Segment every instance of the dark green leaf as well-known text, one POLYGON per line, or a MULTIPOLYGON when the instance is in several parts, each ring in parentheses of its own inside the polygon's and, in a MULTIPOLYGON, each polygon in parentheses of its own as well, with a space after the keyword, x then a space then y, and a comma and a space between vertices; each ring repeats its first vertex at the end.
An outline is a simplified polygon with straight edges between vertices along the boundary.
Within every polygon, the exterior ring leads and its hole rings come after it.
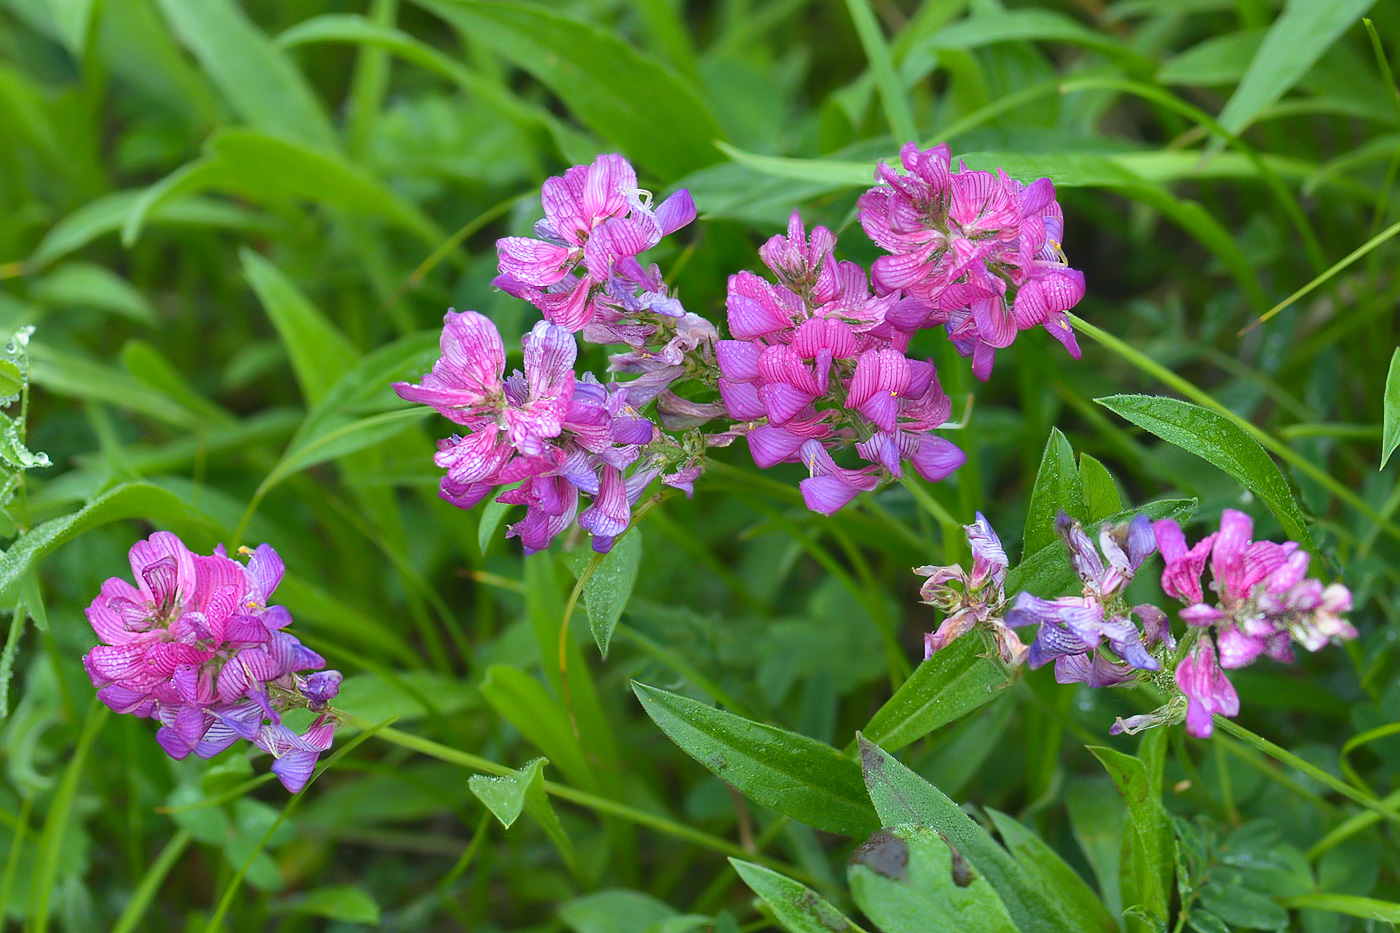
POLYGON ((864 933, 861 929, 842 914, 825 899, 809 888, 770 869, 730 857, 730 862, 745 883, 766 904, 780 924, 791 933, 864 933))
POLYGON ((973 929, 981 933, 1018 933, 994 889, 944 835, 926 826, 907 822, 877 831, 852 853, 847 871, 853 898, 867 916, 885 933, 962 933, 973 929))
POLYGON ((1097 403, 1172 444, 1198 456, 1235 478, 1263 499, 1278 519, 1289 537, 1315 552, 1315 546, 1304 516, 1282 472, 1259 443, 1232 421, 1208 409, 1175 398, 1134 395, 1118 395, 1096 399, 1097 403))
POLYGON ((1289 922, 1288 911, 1265 896, 1242 886, 1222 884, 1209 879, 1198 894, 1203 907, 1223 920, 1232 927, 1240 927, 1248 929, 1277 931, 1287 929, 1289 922))
POLYGON ((989 882, 999 896, 1016 927, 1024 933, 1085 933, 1064 912, 1051 894, 1035 879, 1027 875, 1007 851, 965 813, 957 804, 883 750, 859 736, 863 774, 870 796, 882 823, 889 825, 912 822, 935 829, 989 882))
POLYGON ((879 825, 866 795, 858 765, 837 750, 805 736, 754 722, 663 690, 634 682, 632 687, 649 716, 681 749, 729 784, 757 802, 817 829, 861 837, 879 825))
POLYGON ((380 919, 380 910, 374 899, 362 889, 346 885, 336 885, 319 888, 310 892, 294 904, 292 911, 349 923, 377 925, 380 919))
POLYGON ((652 927, 677 916, 677 911, 652 896, 636 891, 615 889, 596 892, 570 901, 559 908, 559 917, 575 933, 648 933, 652 927))
MULTIPOLYGON (((1123 842, 1122 888, 1125 909, 1137 908, 1163 923, 1167 920, 1175 864, 1174 839, 1170 823, 1160 798, 1160 774, 1153 781, 1152 772, 1142 760, 1105 747, 1088 747, 1107 770, 1127 805, 1127 819, 1123 842)), ((1144 739, 1144 747, 1149 747, 1149 743, 1165 741, 1164 730, 1156 730, 1144 739)))
POLYGON ((590 623, 590 629, 603 657, 607 656, 611 637, 631 595, 637 576, 642 555, 642 538, 640 529, 634 528, 617 541, 616 546, 603 558, 584 585, 583 596, 590 623))
POLYGON ((1231 133, 1241 133, 1266 108, 1281 98, 1341 35, 1351 25, 1371 6, 1374 0, 1291 0, 1270 28, 1239 85, 1219 115, 1219 122, 1231 133))
POLYGON ((1007 814, 988 808, 987 812, 991 817, 1002 840, 1025 871, 1038 878, 1045 889, 1056 894, 1067 915, 1076 921, 1085 932, 1100 930, 1106 933, 1119 933, 1121 926, 1092 889, 1058 853, 1026 827, 1007 814))
POLYGON ((330 148, 338 143, 334 129, 316 97, 290 59, 253 25, 237 4, 229 0, 160 0, 160 7, 183 42, 193 52, 235 111, 251 124, 330 148))
POLYGON ((1080 477, 1075 465, 1074 453, 1068 441, 1057 428, 1052 428, 1038 470, 1031 495, 1024 537, 1024 554, 1029 555, 1059 540, 1055 530, 1055 517, 1061 509, 1082 522, 1085 518, 1085 505, 1080 477))
POLYGON ((468 779, 471 792, 486 805, 505 828, 509 829, 523 810, 528 810, 533 818, 544 830, 569 865, 574 865, 573 847, 550 803, 544 788, 542 770, 547 761, 543 758, 536 758, 511 774, 499 776, 473 775, 468 779))
POLYGON ((1112 476, 1100 461, 1084 452, 1080 454, 1079 475, 1083 492, 1085 513, 1084 519, 1089 522, 1097 522, 1123 510, 1124 506, 1121 496, 1112 476))
POLYGON ((719 160, 712 143, 724 135, 715 117, 695 89, 666 66, 632 48, 609 31, 565 17, 541 7, 515 3, 474 0, 422 0, 424 4, 529 72, 552 90, 579 119, 665 182, 719 160))
POLYGON ((1004 667, 984 640, 970 633, 922 663, 874 715, 863 731, 868 740, 891 751, 897 750, 968 714, 994 699, 1011 681, 1004 667))
POLYGON ((1383 469, 1400 441, 1400 348, 1396 348, 1392 356, 1385 385, 1383 413, 1383 435, 1381 469, 1383 469))

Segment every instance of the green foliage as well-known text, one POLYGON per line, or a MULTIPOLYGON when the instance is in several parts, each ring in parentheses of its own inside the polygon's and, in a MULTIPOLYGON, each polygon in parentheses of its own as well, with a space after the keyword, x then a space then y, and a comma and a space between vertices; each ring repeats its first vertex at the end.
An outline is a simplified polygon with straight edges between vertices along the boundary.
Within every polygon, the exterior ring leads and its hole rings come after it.
MULTIPOLYGON (((1393 847, 1400 691, 1400 486, 1387 465, 1400 441, 1397 304, 1400 4, 1393 0, 900 0, 896 2, 521 0, 0 0, 0 891, 0 926, 39 930, 469 929, 632 933, 956 930, 1359 933, 1400 918, 1400 864, 1393 847), (741 441, 716 451, 692 498, 667 496, 602 559, 570 535, 528 559, 505 531, 522 510, 489 501, 463 513, 436 497, 435 443, 460 428, 392 392, 433 365, 443 311, 477 309, 498 323, 513 351, 538 315, 493 287, 496 237, 530 234, 543 180, 601 152, 621 151, 657 197, 687 186, 703 218, 654 254, 687 309, 723 323, 727 275, 759 266, 756 250, 794 210, 840 234, 839 256, 868 266, 879 253, 860 232, 855 200, 907 139, 948 143, 970 167, 1053 179, 1065 214, 1064 253, 1086 277, 1076 362, 1043 330, 1023 332, 981 384, 939 333, 920 333, 910 355, 931 359, 965 429, 942 432, 970 455, 949 483, 886 486, 827 519, 801 507, 796 464, 759 472, 741 441), (1355 593, 1355 644, 1233 672, 1245 726, 1297 754, 1282 766, 1221 729, 1208 745, 1159 729, 1138 747, 1106 727, 1156 706, 1141 692, 1056 686, 1050 671, 1009 672, 979 631, 923 662, 921 637, 944 619, 919 601, 913 566, 968 562, 961 524, 984 512, 1013 558, 1006 594, 1080 591, 1052 522, 1063 508, 1091 533, 1139 514, 1177 518, 1197 541, 1228 507, 1250 512, 1262 537, 1295 539, 1355 593), (278 593, 308 645, 345 673, 334 765, 291 808, 264 755, 170 762, 153 740, 158 723, 95 712, 81 657, 96 639, 83 614, 133 542, 159 527, 202 549, 273 543, 289 566, 278 593)), ((1133 580, 1130 602, 1163 602, 1156 557, 1133 580)), ((584 344, 579 369, 605 372, 607 350, 584 344)))

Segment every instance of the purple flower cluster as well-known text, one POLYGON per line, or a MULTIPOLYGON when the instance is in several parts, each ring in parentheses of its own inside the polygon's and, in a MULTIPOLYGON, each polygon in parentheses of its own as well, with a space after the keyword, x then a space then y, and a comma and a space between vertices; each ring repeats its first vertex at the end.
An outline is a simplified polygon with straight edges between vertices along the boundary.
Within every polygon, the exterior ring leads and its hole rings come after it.
POLYGON ((1285 664, 1294 661, 1294 642, 1313 653, 1330 642, 1354 639, 1358 632, 1343 616, 1352 609, 1350 590, 1339 582, 1328 585, 1307 576, 1311 558, 1294 542, 1252 541, 1252 519, 1239 511, 1225 510, 1219 530, 1189 548, 1179 525, 1168 518, 1155 523, 1155 531, 1166 565, 1161 579, 1165 592, 1186 604, 1179 614, 1199 635, 1175 671, 1175 681, 1187 700, 1186 725, 1192 736, 1207 737, 1212 733, 1212 715, 1235 716, 1239 710, 1239 697, 1223 671, 1246 667, 1263 655, 1285 664), (1201 582, 1208 559, 1210 565, 1212 598, 1208 598, 1201 582))
POLYGON ((102 643, 84 655, 84 666, 103 703, 115 711, 158 720, 157 742, 176 760, 193 754, 209 759, 242 738, 273 755, 272 770, 293 793, 305 786, 320 753, 330 747, 336 722, 328 703, 337 695, 341 679, 339 671, 322 671, 326 662, 284 629, 293 621, 285 607, 267 604, 283 575, 284 564, 269 544, 240 551, 249 557, 246 565, 228 557, 221 546, 211 555, 194 555, 174 533, 158 532, 131 547, 129 557, 135 585, 121 578, 108 578, 86 615, 102 643), (292 708, 309 708, 319 714, 300 736, 282 723, 281 713, 292 708))
POLYGON ((997 536, 984 516, 979 512, 974 523, 964 527, 973 556, 972 573, 957 565, 919 567, 913 572, 928 578, 919 591, 923 602, 940 610, 944 615, 944 620, 936 631, 925 635, 925 661, 979 625, 991 634, 1005 663, 1014 667, 1026 661, 1027 649, 1002 619, 1006 601, 1004 586, 1009 562, 997 536))
POLYGON ((1175 648, 1165 611, 1148 604, 1128 606, 1123 593, 1144 560, 1157 549, 1152 523, 1144 514, 1127 523, 1100 529, 1098 549, 1078 523, 1061 510, 1056 520, 1055 527, 1068 549, 1071 562, 1083 585, 1082 596, 1046 600, 1022 591, 1005 619, 1010 627, 1038 626, 1036 637, 1029 650, 1028 663, 1034 669, 1054 660, 1056 680, 1061 683, 1086 683, 1092 687, 1114 686, 1132 679, 1137 671, 1158 671, 1163 665, 1149 651, 1160 642, 1170 651, 1175 648))
POLYGON ((729 279, 727 310, 730 339, 718 342, 719 392, 731 419, 748 423, 747 440, 755 462, 765 468, 783 462, 802 462, 812 474, 800 484, 807 507, 829 515, 863 491, 872 489, 888 478, 901 476, 905 460, 929 482, 944 479, 965 461, 965 455, 952 443, 931 433, 948 419, 952 406, 940 387, 932 360, 913 360, 904 356, 911 330, 905 322, 906 302, 897 295, 872 296, 865 271, 857 264, 834 259, 835 236, 825 227, 816 227, 809 236, 795 211, 786 236, 773 236, 760 251, 760 257, 777 278, 777 285, 747 271, 729 279), (868 465, 858 468, 839 467, 829 452, 852 445, 868 465))
POLYGON ((1065 228, 1052 181, 1044 177, 1027 186, 1004 174, 951 168, 951 150, 946 144, 922 151, 912 142, 901 148, 903 175, 884 163, 877 167, 877 184, 858 200, 860 221, 870 239, 891 255, 878 259, 871 269, 875 290, 880 295, 902 294, 916 304, 922 316, 909 322, 915 327, 942 326, 961 354, 972 357, 974 374, 984 382, 990 375, 996 350, 1010 345, 1019 331, 1041 325, 1078 359, 1079 349, 1066 314, 1086 293, 1083 274, 1068 267, 1061 245, 1065 228))
MULTIPOLYGON (((427 404, 469 431, 441 441, 434 462, 446 470, 440 488, 442 498, 464 509, 471 508, 500 485, 518 484, 497 496, 499 503, 526 505, 526 517, 508 528, 508 536, 519 537, 528 552, 541 550, 575 522, 592 534, 594 550, 605 553, 629 522, 632 505, 662 469, 644 452, 656 435, 655 425, 632 406, 627 390, 619 384, 602 385, 590 374, 577 379, 574 369, 577 348, 572 333, 547 321, 538 322, 524 338, 524 370, 506 377, 504 343, 495 325, 481 314, 448 312, 440 340, 442 356, 419 384, 395 383, 395 391, 406 400, 427 404), (590 505, 579 513, 579 493, 590 496, 590 505)), ((664 475, 662 481, 688 490, 695 474, 683 468, 664 475)))

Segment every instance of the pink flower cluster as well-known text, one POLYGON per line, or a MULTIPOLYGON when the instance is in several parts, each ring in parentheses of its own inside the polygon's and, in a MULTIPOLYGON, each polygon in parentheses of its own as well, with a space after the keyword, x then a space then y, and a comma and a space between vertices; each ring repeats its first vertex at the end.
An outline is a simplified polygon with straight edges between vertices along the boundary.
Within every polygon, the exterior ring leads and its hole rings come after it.
POLYGON ((174 533, 158 532, 131 547, 130 559, 135 585, 121 578, 108 578, 86 615, 102 643, 85 654, 84 665, 101 700, 114 711, 158 720, 157 742, 174 758, 215 756, 241 738, 274 755, 272 769, 290 792, 305 786, 320 753, 331 746, 336 717, 327 707, 338 691, 342 676, 336 671, 321 671, 326 662, 284 629, 293 621, 285 607, 267 604, 283 575, 284 563, 266 543, 249 552, 246 565, 228 557, 220 546, 212 555, 194 555, 174 533), (310 709, 320 714, 300 736, 282 723, 281 713, 293 707, 310 709))
POLYGON ((793 213, 786 236, 774 236, 759 252, 778 284, 746 271, 730 276, 727 303, 730 339, 718 341, 719 392, 731 419, 751 423, 746 437, 755 462, 762 468, 785 462, 804 462, 812 475, 799 484, 808 508, 831 515, 861 492, 902 474, 904 460, 930 482, 945 478, 965 461, 958 447, 931 432, 947 420, 952 406, 940 387, 932 361, 908 359, 904 352, 909 340, 908 303, 897 295, 872 296, 865 272, 859 265, 834 259, 835 237, 826 227, 816 227, 809 238, 797 212, 793 213), (868 465, 858 468, 838 467, 829 451, 853 445, 868 465))
POLYGON ((1166 593, 1187 605, 1179 614, 1189 625, 1200 629, 1199 637, 1175 670, 1176 683, 1189 702, 1185 721, 1190 734, 1207 738, 1213 730, 1212 714, 1233 717, 1239 713, 1239 697, 1224 671, 1246 667, 1263 655, 1285 664, 1294 661, 1293 642, 1313 653, 1330 642, 1354 639, 1358 632, 1343 616, 1352 609, 1350 590, 1339 582, 1328 585, 1307 576, 1311 558, 1294 542, 1252 541, 1253 527, 1249 515, 1226 509, 1219 530, 1189 548, 1179 525, 1168 518, 1155 523, 1154 530, 1166 564, 1161 581, 1166 593), (1211 566, 1213 598, 1208 598, 1201 582, 1208 559, 1211 566))
POLYGON ((537 306, 547 320, 598 344, 627 343, 637 347, 645 336, 628 320, 642 313, 677 318, 684 316, 683 307, 669 293, 656 266, 644 267, 637 258, 669 234, 693 221, 697 214, 689 191, 681 190, 653 209, 648 202, 649 194, 639 189, 635 170, 621 155, 604 153, 590 165, 578 165, 543 183, 541 198, 545 217, 534 225, 537 238, 506 237, 497 241, 500 273, 494 285, 537 306))
POLYGON ((974 374, 984 382, 990 375, 996 350, 1010 345, 1019 331, 1041 325, 1077 358, 1081 355, 1066 314, 1086 293, 1083 274, 1068 267, 1061 246, 1064 226, 1053 183, 1046 177, 1026 186, 998 170, 994 173, 951 168, 951 150, 946 144, 922 151, 911 142, 901 149, 902 174, 883 163, 876 170, 877 185, 858 200, 860 222, 871 240, 890 254, 877 260, 871 268, 875 291, 881 295, 901 294, 923 308, 915 327, 942 326, 961 354, 972 357, 974 374))
MULTIPOLYGON (((508 536, 520 538, 527 551, 540 551, 575 522, 592 534, 594 550, 605 553, 630 521, 631 507, 649 483, 663 472, 655 458, 643 454, 656 435, 655 425, 631 406, 626 389, 618 384, 601 385, 591 374, 578 379, 573 372, 577 350, 574 336, 561 326, 541 320, 524 339, 524 371, 505 377, 505 350, 499 331, 488 318, 472 311, 447 313, 440 343, 442 356, 419 384, 396 383, 393 388, 406 400, 427 404, 469 431, 441 441, 434 462, 446 471, 439 488, 442 498, 467 510, 501 485, 519 484, 502 492, 496 501, 527 506, 525 518, 509 527, 508 536), (589 496, 592 502, 579 513, 579 493, 589 496)), ((685 467, 662 476, 663 482, 688 490, 699 468, 685 467)))

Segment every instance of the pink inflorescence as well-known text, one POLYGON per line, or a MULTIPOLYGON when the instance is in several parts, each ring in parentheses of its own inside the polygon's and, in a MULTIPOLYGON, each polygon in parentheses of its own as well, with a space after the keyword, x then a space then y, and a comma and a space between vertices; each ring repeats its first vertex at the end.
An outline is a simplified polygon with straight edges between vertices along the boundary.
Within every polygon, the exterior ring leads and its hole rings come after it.
MULTIPOLYGON (((834 259, 835 237, 826 227, 815 227, 809 238, 797 212, 793 213, 786 236, 774 236, 759 252, 778 283, 745 271, 729 279, 727 306, 730 339, 717 343, 720 394, 731 419, 748 423, 747 440, 755 462, 762 468, 785 462, 802 462, 812 474, 799 485, 808 508, 831 515, 862 491, 870 490, 889 478, 901 476, 906 461, 924 478, 934 482, 950 475, 966 458, 956 446, 931 432, 948 420, 952 405, 940 387, 932 360, 909 359, 904 352, 912 332, 908 302, 897 295, 872 296, 865 271, 857 264, 834 259), (867 464, 857 468, 838 467, 830 451, 853 446, 867 464)), ((922 320, 916 307, 913 321, 922 320)))
POLYGON ((984 382, 991 373, 995 351, 1010 345, 1019 331, 1041 325, 1077 358, 1080 352, 1066 314, 1085 294, 1083 273, 1069 268, 1062 249, 1064 223, 1051 180, 1044 177, 1026 186, 998 169, 995 173, 951 168, 951 149, 945 144, 923 151, 911 142, 900 150, 904 174, 883 163, 876 170, 877 185, 860 197, 858 204, 860 221, 870 239, 891 255, 877 259, 872 268, 873 289, 880 296, 902 295, 907 300, 906 321, 912 327, 942 326, 961 354, 972 357, 974 374, 984 382))
POLYGON ((330 747, 336 722, 328 703, 337 695, 341 679, 339 671, 323 671, 326 662, 286 630, 292 619, 285 607, 267 603, 283 576, 284 564, 269 544, 240 552, 249 556, 246 564, 229 558, 221 546, 211 555, 195 555, 171 532, 158 532, 131 547, 130 562, 136 584, 109 577, 86 614, 101 643, 86 654, 83 663, 102 702, 115 711, 158 720, 157 742, 174 758, 215 756, 241 738, 274 755, 272 769, 291 793, 305 786, 320 753, 330 747), (281 714, 291 708, 308 708, 318 714, 305 732, 299 735, 283 724, 281 714))
MULTIPOLYGON (((429 405, 468 431, 441 441, 434 462, 447 471, 439 487, 442 498, 464 509, 474 506, 500 485, 519 484, 499 494, 497 502, 526 505, 526 516, 507 530, 530 551, 541 550, 575 521, 593 535, 593 548, 604 553, 629 522, 631 508, 644 488, 662 472, 643 451, 656 435, 655 424, 634 409, 622 384, 601 384, 590 374, 577 379, 574 369, 577 348, 572 333, 557 325, 541 320, 524 339, 524 370, 506 377, 503 341, 493 322, 475 312, 447 313, 441 339, 442 356, 419 384, 397 383, 393 387, 404 399, 429 405), (580 514, 580 493, 592 499, 580 514)), ((681 469, 663 476, 663 481, 686 489, 694 477, 681 469)))
POLYGON ((1328 585, 1307 576, 1311 558, 1294 542, 1252 541, 1253 527, 1249 515, 1226 509, 1219 530, 1189 548, 1179 525, 1168 518, 1155 523, 1155 534, 1166 563, 1161 582, 1167 594, 1184 602, 1180 617, 1200 633, 1175 672, 1175 681, 1187 700, 1186 727, 1192 735, 1206 738, 1213 732, 1212 714, 1233 717, 1239 713, 1239 698, 1224 670, 1244 668, 1263 655, 1282 663, 1292 663, 1294 643, 1313 653, 1331 642, 1353 639, 1358 633, 1344 617, 1353 607, 1350 590, 1339 582, 1328 585), (1212 579, 1207 592, 1201 580, 1209 560, 1212 579))

